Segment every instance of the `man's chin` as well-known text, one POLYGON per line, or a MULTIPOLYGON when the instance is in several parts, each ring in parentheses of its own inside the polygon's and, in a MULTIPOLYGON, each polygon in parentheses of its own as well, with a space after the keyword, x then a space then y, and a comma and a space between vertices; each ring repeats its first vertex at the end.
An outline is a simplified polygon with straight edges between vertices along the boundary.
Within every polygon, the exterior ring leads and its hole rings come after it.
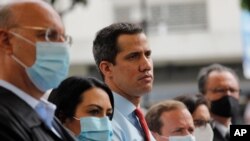
POLYGON ((152 86, 150 86, 142 88, 140 94, 141 96, 149 94, 152 90, 152 86))

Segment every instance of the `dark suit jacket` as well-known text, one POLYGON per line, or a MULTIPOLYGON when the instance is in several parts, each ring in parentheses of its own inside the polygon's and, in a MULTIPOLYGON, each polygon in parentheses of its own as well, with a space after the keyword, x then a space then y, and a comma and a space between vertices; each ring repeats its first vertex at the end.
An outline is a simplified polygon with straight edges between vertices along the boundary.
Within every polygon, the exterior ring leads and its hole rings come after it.
POLYGON ((76 141, 72 135, 64 128, 62 126, 58 121, 55 117, 55 119, 52 124, 53 126, 61 136, 63 138, 60 138, 52 132, 49 128, 39 117, 35 110, 31 107, 24 101, 10 91, 0 86, 0 140, 5 141, 76 141))
POLYGON ((214 131, 214 136, 213 141, 229 141, 229 139, 227 139, 224 137, 222 135, 216 127, 212 125, 213 133, 214 131))

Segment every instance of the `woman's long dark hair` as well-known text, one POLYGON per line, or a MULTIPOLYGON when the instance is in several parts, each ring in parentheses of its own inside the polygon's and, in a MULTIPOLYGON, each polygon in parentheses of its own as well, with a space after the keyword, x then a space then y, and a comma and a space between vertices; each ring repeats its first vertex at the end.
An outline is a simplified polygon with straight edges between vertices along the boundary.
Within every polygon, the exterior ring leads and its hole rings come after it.
MULTIPOLYGON (((61 82, 61 83, 57 88, 53 89, 49 96, 48 101, 54 103, 57 107, 56 111, 55 109, 55 114, 62 123, 64 123, 66 119, 68 119, 74 117, 77 106, 77 105, 81 103, 83 99, 82 94, 84 92, 94 87, 97 87, 102 89, 108 94, 113 110, 114 108, 114 103, 112 91, 109 89, 107 85, 100 81, 95 78, 90 77, 88 78, 81 77, 75 76, 73 76, 68 78, 61 82)), ((109 116, 110 120, 112 120, 113 115, 113 111, 111 116, 109 116)))

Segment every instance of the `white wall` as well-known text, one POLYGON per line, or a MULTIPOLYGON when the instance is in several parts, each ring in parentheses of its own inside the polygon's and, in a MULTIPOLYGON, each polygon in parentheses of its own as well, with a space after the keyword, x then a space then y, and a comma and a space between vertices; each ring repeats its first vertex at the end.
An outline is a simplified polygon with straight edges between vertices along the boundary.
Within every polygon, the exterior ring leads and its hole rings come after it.
POLYGON ((209 26, 207 32, 182 33, 170 34, 159 36, 150 37, 150 44, 152 48, 154 61, 157 63, 167 63, 165 62, 174 63, 181 63, 179 64, 188 63, 199 63, 219 61, 224 62, 235 62, 240 60, 242 55, 242 51, 240 27, 240 12, 239 1, 235 0, 207 0, 208 11, 208 18, 209 26))
MULTIPOLYGON (((199 63, 215 61, 229 62, 236 61, 240 61, 242 56, 242 51, 240 27, 240 11, 239 0, 207 0, 208 27, 208 31, 198 32, 167 33, 157 36, 148 36, 153 53, 153 59, 156 64, 167 63, 199 63)), ((88 0, 88 6, 83 6, 79 5, 72 11, 63 17, 66 28, 68 34, 72 35, 74 44, 71 49, 71 64, 81 64, 86 65, 95 63, 92 53, 92 42, 97 31, 113 22, 113 9, 114 3, 127 4, 133 2, 137 4, 142 0, 130 0, 126 1, 120 0, 88 0)), ((165 2, 167 1, 155 0, 145 0, 149 3, 158 2, 165 2)), ((1 0, 1 3, 6 2, 10 0, 1 0)), ((174 0, 168 0, 169 3, 174 0)), ((179 3, 184 0, 178 0, 179 3)))
MULTIPOLYGON (((153 54, 153 58, 156 63, 167 63, 165 62, 174 63, 199 63, 218 60, 223 62, 230 61, 240 61, 242 54, 242 50, 240 32, 240 8, 238 0, 207 0, 207 9, 209 26, 208 31, 200 32, 174 33, 158 36, 150 36, 149 39, 153 54)), ((72 48, 72 63, 90 64, 94 62, 92 54, 92 43, 95 34, 99 29, 112 23, 113 21, 112 0, 90 0, 87 7, 79 7, 70 13, 65 18, 65 22, 67 30, 74 36, 74 45, 72 48)), ((120 0, 119 3, 124 2, 120 0)))
POLYGON ((92 53, 92 42, 94 38, 97 31, 113 22, 113 11, 112 4, 110 0, 88 0, 88 5, 86 6, 79 5, 71 12, 64 16, 64 20, 66 28, 68 34, 72 35, 73 39, 73 45, 71 51, 71 59, 72 63, 77 64, 85 64, 94 63, 94 59, 92 53))

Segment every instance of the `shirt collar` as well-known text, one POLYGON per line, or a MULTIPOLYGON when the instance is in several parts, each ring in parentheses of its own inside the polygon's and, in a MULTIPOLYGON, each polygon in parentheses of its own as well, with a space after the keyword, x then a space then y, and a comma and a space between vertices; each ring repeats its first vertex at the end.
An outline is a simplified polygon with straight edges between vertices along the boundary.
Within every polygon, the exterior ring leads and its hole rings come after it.
POLYGON ((115 108, 119 110, 119 111, 123 111, 121 113, 125 116, 127 117, 133 113, 136 108, 136 106, 125 98, 114 92, 113 91, 114 98, 114 102, 115 108))
POLYGON ((8 82, 3 80, 0 80, 0 86, 1 86, 9 90, 15 94, 29 105, 40 115, 36 109, 36 107, 38 104, 42 104, 45 109, 47 113, 47 119, 43 119, 43 120, 47 120, 50 124, 52 122, 54 115, 54 114, 56 107, 55 105, 49 102, 45 99, 41 98, 42 99, 38 100, 34 98, 25 92, 8 82))
POLYGON ((1 86, 9 90, 15 94, 29 105, 30 105, 34 110, 36 106, 39 102, 40 101, 32 97, 28 94, 17 87, 6 81, 2 80, 0 80, 0 86, 1 86))
POLYGON ((224 138, 228 132, 229 134, 229 127, 227 127, 224 125, 215 120, 214 123, 214 125, 219 131, 222 135, 224 138))

